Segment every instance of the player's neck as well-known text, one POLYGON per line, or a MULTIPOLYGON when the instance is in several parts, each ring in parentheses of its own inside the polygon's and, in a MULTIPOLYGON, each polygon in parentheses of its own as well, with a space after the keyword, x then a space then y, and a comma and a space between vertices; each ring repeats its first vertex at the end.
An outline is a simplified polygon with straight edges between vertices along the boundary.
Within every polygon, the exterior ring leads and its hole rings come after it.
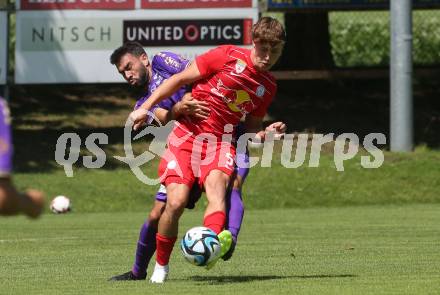
POLYGON ((147 67, 148 82, 149 81, 151 81, 152 77, 152 69, 151 62, 147 67))
POLYGON ((144 86, 147 91, 149 87, 149 86, 152 81, 151 78, 152 80, 152 69, 151 64, 147 66, 146 67, 146 77, 147 75, 146 80, 144 86))

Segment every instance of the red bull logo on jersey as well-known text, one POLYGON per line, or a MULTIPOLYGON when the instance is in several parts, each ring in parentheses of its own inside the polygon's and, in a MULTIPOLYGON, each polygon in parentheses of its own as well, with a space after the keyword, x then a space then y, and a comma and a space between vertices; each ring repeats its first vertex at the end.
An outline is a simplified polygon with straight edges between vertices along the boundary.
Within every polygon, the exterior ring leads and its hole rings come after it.
POLYGON ((242 90, 238 90, 236 91, 235 92, 235 97, 234 101, 227 104, 230 109, 234 112, 240 112, 244 114, 251 112, 253 108, 253 104, 249 95, 246 91, 242 90))
POLYGON ((240 89, 232 89, 224 85, 220 78, 217 83, 217 88, 211 88, 211 92, 216 95, 222 98, 232 112, 240 112, 244 114, 250 113, 255 107, 249 94, 249 93, 244 90, 240 89))

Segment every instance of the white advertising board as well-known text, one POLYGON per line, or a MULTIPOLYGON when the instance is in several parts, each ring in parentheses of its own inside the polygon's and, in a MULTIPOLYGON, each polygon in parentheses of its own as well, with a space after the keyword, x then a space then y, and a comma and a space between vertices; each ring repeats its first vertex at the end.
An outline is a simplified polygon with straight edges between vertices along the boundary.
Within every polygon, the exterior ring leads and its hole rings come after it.
POLYGON ((8 48, 7 43, 7 12, 5 11, 0 11, 0 85, 2 85, 6 84, 7 74, 7 52, 8 48))
POLYGON ((116 11, 87 10, 17 11, 16 26, 16 48, 15 83, 20 84, 49 83, 78 83, 123 82, 122 78, 108 61, 113 50, 127 41, 137 41, 143 45, 149 56, 161 51, 172 51, 190 59, 216 46, 223 44, 235 44, 241 46, 247 46, 251 44, 250 32, 252 24, 257 21, 258 13, 257 8, 236 8, 232 9, 195 9, 173 10, 140 10, 116 11))

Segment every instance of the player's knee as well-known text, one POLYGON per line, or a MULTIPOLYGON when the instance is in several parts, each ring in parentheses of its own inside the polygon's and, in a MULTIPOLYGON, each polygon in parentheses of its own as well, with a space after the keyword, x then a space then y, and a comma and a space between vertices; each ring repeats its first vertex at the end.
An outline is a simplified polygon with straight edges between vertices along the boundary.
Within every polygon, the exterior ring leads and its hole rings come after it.
POLYGON ((156 208, 153 208, 153 209, 149 214, 148 218, 149 224, 157 224, 159 220, 161 215, 162 215, 163 210, 160 210, 156 208))
POLYGON ((186 203, 183 199, 179 198, 168 198, 166 206, 166 209, 169 214, 180 216, 184 210, 186 203))
POLYGON ((230 176, 223 172, 219 171, 215 170, 217 171, 212 171, 208 176, 205 181, 205 188, 207 191, 212 190, 217 190, 220 188, 226 188, 230 182, 231 178, 230 176))
POLYGON ((242 185, 242 181, 241 177, 237 175, 234 179, 233 182, 233 189, 240 190, 241 190, 242 185))

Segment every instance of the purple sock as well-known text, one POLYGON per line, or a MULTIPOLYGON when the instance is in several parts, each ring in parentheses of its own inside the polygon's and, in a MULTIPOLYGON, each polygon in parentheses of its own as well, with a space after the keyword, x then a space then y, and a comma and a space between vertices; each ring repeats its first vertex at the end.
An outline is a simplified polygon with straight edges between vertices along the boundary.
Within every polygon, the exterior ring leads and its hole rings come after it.
POLYGON ((230 200, 228 203, 228 209, 227 228, 232 234, 234 241, 237 242, 237 238, 240 230, 243 217, 244 213, 244 208, 241 196, 240 190, 232 189, 230 195, 230 200))
POLYGON ((133 274, 137 277, 141 277, 146 275, 146 271, 149 263, 153 255, 156 250, 156 239, 157 227, 149 226, 148 220, 143 225, 140 232, 139 239, 137 245, 136 253, 135 262, 132 269, 133 274))

